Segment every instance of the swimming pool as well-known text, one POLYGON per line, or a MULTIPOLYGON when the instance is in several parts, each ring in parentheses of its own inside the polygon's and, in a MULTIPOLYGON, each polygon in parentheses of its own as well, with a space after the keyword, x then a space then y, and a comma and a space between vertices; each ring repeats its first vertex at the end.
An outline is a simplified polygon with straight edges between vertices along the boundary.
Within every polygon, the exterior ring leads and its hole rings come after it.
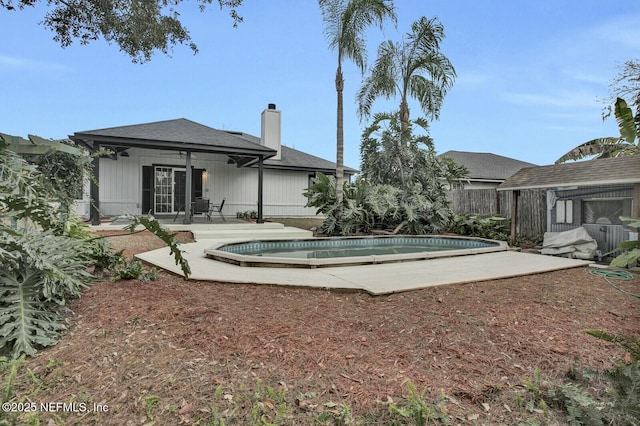
POLYGON ((445 236, 416 236, 401 235, 397 236, 374 236, 273 240, 256 240, 217 244, 205 250, 206 257, 243 266, 306 267, 310 268, 419 260, 440 257, 458 256, 508 250, 506 242, 476 238, 445 236))

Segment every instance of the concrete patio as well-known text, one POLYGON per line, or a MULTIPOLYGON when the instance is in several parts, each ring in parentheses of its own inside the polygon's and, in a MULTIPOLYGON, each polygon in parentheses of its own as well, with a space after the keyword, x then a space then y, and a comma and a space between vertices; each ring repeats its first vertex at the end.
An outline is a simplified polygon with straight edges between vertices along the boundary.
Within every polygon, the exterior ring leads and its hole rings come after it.
MULTIPOLYGON (((193 224, 189 226, 198 242, 180 245, 192 271, 190 279, 208 281, 234 283, 301 286, 329 289, 361 290, 376 295, 419 289, 439 285, 466 283, 512 277, 586 266, 592 262, 510 251, 406 262, 342 267, 331 267, 311 269, 265 267, 243 267, 213 260, 206 257, 203 251, 217 242, 271 238, 304 238, 310 236, 310 232, 273 223, 255 224, 245 222, 236 224, 193 224)), ((171 256, 168 247, 136 255, 139 259, 179 275, 183 273, 171 256)))

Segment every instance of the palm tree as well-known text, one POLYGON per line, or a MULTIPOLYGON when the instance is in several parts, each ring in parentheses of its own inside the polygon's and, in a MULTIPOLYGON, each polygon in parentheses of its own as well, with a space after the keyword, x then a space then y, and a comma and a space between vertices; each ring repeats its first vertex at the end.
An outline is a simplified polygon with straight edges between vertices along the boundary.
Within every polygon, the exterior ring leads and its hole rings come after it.
POLYGON ((400 96, 400 116, 402 132, 406 130, 410 122, 408 100, 409 96, 417 100, 426 117, 437 119, 445 95, 452 86, 456 76, 455 69, 449 60, 440 51, 440 44, 444 38, 444 28, 436 18, 430 19, 422 17, 412 24, 411 31, 400 44, 389 40, 380 44, 378 51, 378 57, 358 95, 359 111, 361 118, 369 116, 374 101, 380 97, 390 98, 400 96))
POLYGON ((632 110, 623 99, 617 98, 614 108, 614 112, 621 136, 615 137, 607 137, 594 139, 576 147, 556 160, 555 164, 560 164, 570 160, 578 160, 592 156, 596 158, 607 158, 628 155, 640 155, 640 114, 636 114, 634 118, 632 110))
POLYGON ((338 56, 335 84, 337 95, 337 145, 336 168, 336 196, 338 204, 342 203, 343 196, 344 168, 343 98, 344 80, 342 72, 342 62, 345 58, 350 59, 364 72, 366 64, 366 48, 363 33, 365 29, 373 24, 377 24, 381 27, 385 18, 390 18, 395 22, 396 18, 393 4, 391 0, 319 0, 319 4, 325 25, 325 35, 329 42, 329 47, 333 50, 337 50, 338 56))

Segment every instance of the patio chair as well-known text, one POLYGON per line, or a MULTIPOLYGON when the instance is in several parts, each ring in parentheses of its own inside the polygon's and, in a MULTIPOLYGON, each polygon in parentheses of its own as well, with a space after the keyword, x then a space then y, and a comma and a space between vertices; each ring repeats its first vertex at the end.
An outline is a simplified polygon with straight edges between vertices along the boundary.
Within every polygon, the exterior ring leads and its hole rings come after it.
POLYGON ((192 205, 192 209, 191 213, 193 218, 194 213, 195 214, 202 214, 207 215, 209 211, 210 207, 210 203, 209 199, 205 198, 202 198, 198 197, 198 199, 197 197, 192 205))
POLYGON ((218 205, 210 205, 210 206, 206 215, 208 220, 211 221, 211 215, 216 212, 219 214, 223 221, 223 222, 227 222, 222 213, 222 212, 226 199, 227 198, 223 198, 222 202, 218 205))

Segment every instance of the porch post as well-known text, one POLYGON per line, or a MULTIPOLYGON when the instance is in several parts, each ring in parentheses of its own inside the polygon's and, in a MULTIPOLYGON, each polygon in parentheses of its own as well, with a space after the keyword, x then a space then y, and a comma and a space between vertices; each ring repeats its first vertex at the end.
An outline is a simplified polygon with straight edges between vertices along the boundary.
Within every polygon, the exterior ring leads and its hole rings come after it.
POLYGON ((259 154, 258 161, 258 214, 256 222, 259 223, 264 223, 263 214, 263 156, 259 154))
MULTIPOLYGON (((100 214, 99 207, 100 203, 99 190, 99 170, 100 158, 96 155, 92 160, 94 179, 91 180, 90 185, 90 219, 91 225, 100 225, 100 214)), ((100 143, 94 143, 93 148, 93 152, 99 151, 100 147, 100 143)))
POLYGON ((184 224, 191 224, 191 200, 192 180, 191 157, 191 151, 186 151, 186 158, 185 191, 185 202, 184 211, 185 213, 184 224))
POLYGON ((518 199, 521 192, 517 190, 512 191, 511 214, 511 245, 515 245, 517 233, 518 209, 518 199))

